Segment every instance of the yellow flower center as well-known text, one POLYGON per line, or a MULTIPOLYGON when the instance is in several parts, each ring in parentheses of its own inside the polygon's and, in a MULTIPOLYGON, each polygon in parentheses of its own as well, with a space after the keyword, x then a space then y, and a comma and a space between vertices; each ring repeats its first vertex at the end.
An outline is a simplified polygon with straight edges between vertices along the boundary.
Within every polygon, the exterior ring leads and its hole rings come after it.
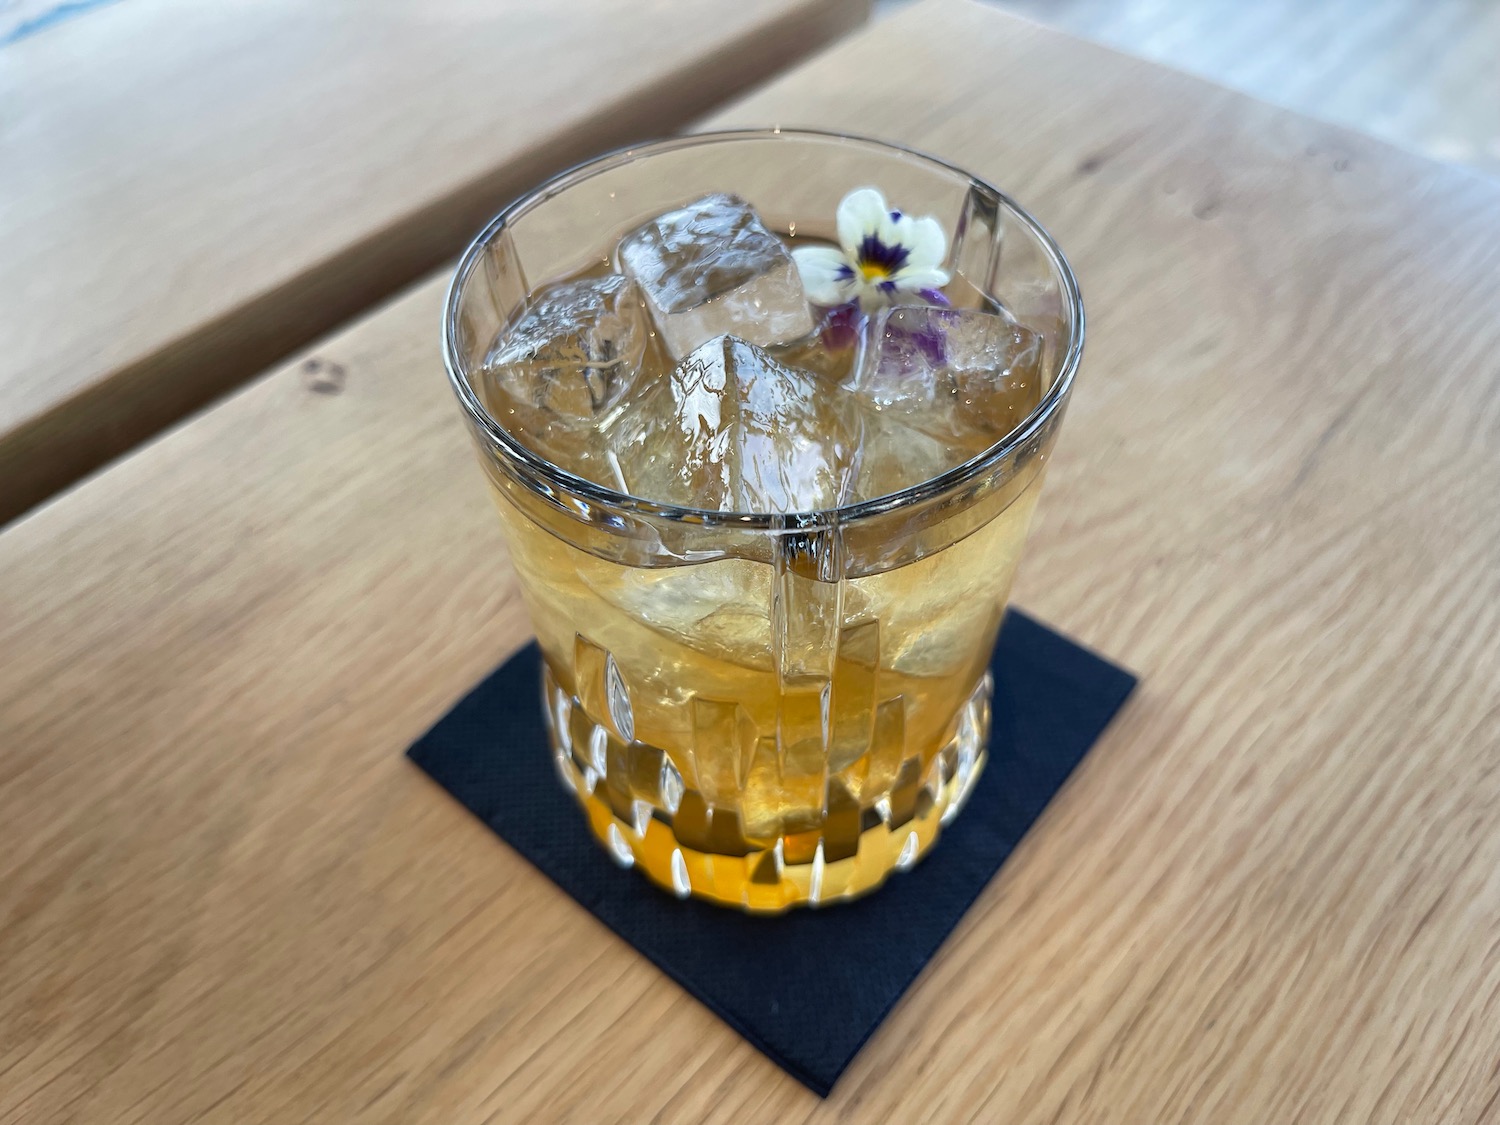
POLYGON ((861 261, 858 267, 862 279, 866 284, 875 283, 886 280, 891 276, 891 272, 885 265, 878 263, 861 261))

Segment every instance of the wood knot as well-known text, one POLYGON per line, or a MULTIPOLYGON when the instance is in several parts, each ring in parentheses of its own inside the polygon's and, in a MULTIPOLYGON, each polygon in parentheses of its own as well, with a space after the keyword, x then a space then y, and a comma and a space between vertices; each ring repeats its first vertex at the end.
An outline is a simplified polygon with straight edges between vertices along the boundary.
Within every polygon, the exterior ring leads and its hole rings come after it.
POLYGON ((1087 176, 1097 173, 1104 165, 1112 154, 1105 152, 1096 152, 1081 159, 1076 166, 1076 173, 1081 176, 1087 176))
POLYGON ((333 395, 341 393, 345 386, 348 372, 342 365, 314 357, 303 362, 301 369, 304 385, 311 391, 318 394, 333 395))

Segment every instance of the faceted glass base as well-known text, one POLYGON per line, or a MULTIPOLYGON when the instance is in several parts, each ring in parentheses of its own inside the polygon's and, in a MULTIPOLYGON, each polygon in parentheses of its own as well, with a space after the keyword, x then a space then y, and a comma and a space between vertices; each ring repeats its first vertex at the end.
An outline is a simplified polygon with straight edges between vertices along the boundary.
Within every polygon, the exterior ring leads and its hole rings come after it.
MULTIPOLYGON (((583 703, 563 690, 544 666, 544 698, 554 759, 563 783, 579 798, 594 834, 620 867, 638 867, 656 884, 680 897, 692 896, 762 914, 857 897, 880 886, 891 872, 911 868, 933 846, 942 828, 958 814, 984 766, 989 727, 991 684, 987 673, 957 716, 954 736, 935 753, 911 761, 894 786, 867 806, 830 817, 828 809, 809 810, 824 829, 753 840, 736 831, 714 833, 714 809, 705 807, 667 754, 636 741, 626 745, 601 722, 593 721, 583 703)), ((725 818, 737 829, 738 817, 725 818)))

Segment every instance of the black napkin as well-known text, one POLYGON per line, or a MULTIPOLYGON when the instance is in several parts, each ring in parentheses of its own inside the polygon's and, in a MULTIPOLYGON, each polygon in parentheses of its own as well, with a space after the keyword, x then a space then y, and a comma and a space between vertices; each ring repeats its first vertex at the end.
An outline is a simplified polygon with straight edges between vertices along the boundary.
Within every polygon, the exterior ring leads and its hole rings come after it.
POLYGON ((863 899, 768 918, 667 895, 637 873, 619 869, 587 830, 582 811, 559 781, 549 752, 540 703, 538 649, 529 645, 487 678, 409 750, 412 760, 571 896, 801 1082, 825 1097, 853 1057, 913 981, 1125 701, 1136 677, 1014 610, 1006 617, 992 661, 995 685, 989 761, 965 807, 924 860, 863 899))

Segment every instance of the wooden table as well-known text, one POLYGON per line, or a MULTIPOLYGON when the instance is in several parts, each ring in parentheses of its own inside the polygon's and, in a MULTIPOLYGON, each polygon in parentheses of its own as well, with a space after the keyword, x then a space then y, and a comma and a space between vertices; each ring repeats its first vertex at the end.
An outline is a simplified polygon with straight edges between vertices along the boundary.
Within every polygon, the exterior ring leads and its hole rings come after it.
POLYGON ((711 18, 698 0, 372 0, 340 3, 266 0, 231 7, 197 0, 133 0, 96 9, 0 48, 0 316, 0 523, 456 254, 486 217, 539 178, 602 149, 671 130, 859 23, 870 0, 747 0, 717 4, 711 18))
POLYGON ((1020 603, 1142 672, 1142 690, 825 1103, 792 1081, 564 896, 401 758, 407 744, 528 635, 501 541, 436 357, 441 275, 0 534, 0 1122, 231 1122, 1471 1122, 1494 1119, 1500 1096, 1500 519, 1500 185, 956 0, 919 6, 869 30, 716 119, 856 128, 927 147, 1007 185, 1056 233, 1080 269, 1091 316, 1089 350, 1017 592, 1020 603))

